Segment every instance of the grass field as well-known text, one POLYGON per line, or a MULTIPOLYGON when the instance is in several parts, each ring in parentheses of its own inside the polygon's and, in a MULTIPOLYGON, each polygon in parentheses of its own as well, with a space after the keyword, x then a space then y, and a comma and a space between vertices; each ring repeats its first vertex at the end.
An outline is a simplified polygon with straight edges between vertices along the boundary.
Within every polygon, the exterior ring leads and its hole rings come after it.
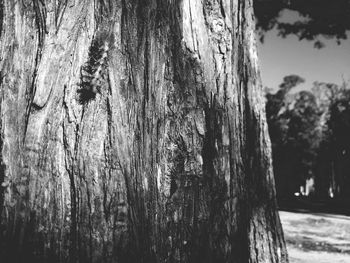
POLYGON ((305 213, 280 211, 280 214, 288 248, 290 261, 292 263, 350 263, 350 217, 338 215, 314 213, 305 213))

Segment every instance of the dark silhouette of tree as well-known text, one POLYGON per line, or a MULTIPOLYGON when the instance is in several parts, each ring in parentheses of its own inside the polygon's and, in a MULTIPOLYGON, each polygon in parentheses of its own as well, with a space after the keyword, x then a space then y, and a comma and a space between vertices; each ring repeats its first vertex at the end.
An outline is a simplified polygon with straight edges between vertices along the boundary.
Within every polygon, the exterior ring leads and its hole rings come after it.
POLYGON ((346 198, 350 198, 350 127, 350 90, 346 89, 348 90, 343 90, 331 104, 330 107, 330 117, 328 123, 331 135, 332 159, 334 163, 335 174, 334 183, 334 193, 336 197, 346 198))
POLYGON ((277 92, 275 94, 267 93, 267 101, 266 106, 267 118, 269 126, 269 131, 272 143, 273 160, 276 185, 278 197, 291 196, 294 192, 298 191, 301 181, 298 176, 301 169, 297 170, 296 168, 301 166, 301 161, 298 153, 295 153, 300 150, 298 141, 299 137, 297 137, 302 128, 300 122, 303 122, 300 117, 301 113, 294 113, 295 107, 295 94, 288 93, 296 86, 304 81, 302 78, 296 75, 291 75, 285 77, 277 92))
POLYGON ((284 122, 285 118, 283 118, 290 102, 287 97, 288 94, 291 89, 299 84, 303 83, 304 79, 296 75, 292 75, 284 77, 283 82, 279 87, 278 91, 275 93, 271 93, 267 92, 266 95, 267 100, 266 105, 266 114, 268 119, 269 129, 270 136, 274 138, 272 142, 274 144, 282 144, 285 138, 286 123, 284 122))
POLYGON ((349 94, 348 83, 344 82, 341 86, 329 83, 321 83, 315 82, 312 91, 315 94, 320 114, 319 133, 321 135, 319 148, 318 150, 316 164, 316 192, 319 197, 324 198, 330 194, 335 197, 349 197, 348 189, 350 185, 349 182, 349 158, 348 154, 349 142, 349 104, 350 98, 349 94))
POLYGON ((286 115, 289 120, 288 125, 288 130, 287 141, 289 157, 294 164, 293 169, 295 179, 294 184, 298 187, 304 184, 305 180, 308 179, 314 175, 314 167, 317 154, 317 148, 319 143, 319 139, 317 127, 319 123, 319 113, 315 97, 310 91, 302 91, 296 94, 293 107, 288 112, 286 115))
POLYGON ((320 119, 318 127, 318 132, 320 141, 317 152, 317 157, 315 167, 315 194, 318 198, 325 199, 333 195, 333 190, 336 184, 335 179, 334 163, 332 141, 332 133, 329 126, 330 112, 330 107, 342 93, 342 88, 338 85, 332 83, 314 82, 312 89, 312 93, 315 95, 320 115, 320 119))

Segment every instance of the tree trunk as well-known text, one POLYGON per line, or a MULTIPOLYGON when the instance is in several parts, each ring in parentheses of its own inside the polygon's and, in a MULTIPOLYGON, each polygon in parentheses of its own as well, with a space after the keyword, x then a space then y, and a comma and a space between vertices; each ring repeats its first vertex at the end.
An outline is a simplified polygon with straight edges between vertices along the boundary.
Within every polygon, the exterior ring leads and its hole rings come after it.
POLYGON ((1 0, 1 162, 1 208, 0 256, 2 262, 260 262, 288 262, 281 226, 276 207, 270 148, 258 67, 252 0, 94 0, 25 0, 19 1, 1 0))

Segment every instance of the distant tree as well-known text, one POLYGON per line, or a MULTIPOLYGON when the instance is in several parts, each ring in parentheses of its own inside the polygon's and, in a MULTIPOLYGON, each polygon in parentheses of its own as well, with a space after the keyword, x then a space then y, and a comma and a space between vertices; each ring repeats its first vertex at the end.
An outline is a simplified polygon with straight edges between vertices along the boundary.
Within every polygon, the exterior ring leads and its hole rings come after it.
POLYGON ((267 100, 266 105, 266 112, 268 119, 269 128, 270 136, 274 138, 272 143, 281 143, 284 139, 285 131, 284 133, 286 127, 283 116, 287 109, 289 103, 288 98, 288 94, 290 90, 299 84, 304 82, 304 79, 296 75, 291 75, 284 77, 282 84, 280 84, 279 89, 276 93, 271 93, 268 91, 266 95, 267 100))
POLYGON ((335 99, 330 105, 329 112, 330 110, 330 117, 328 123, 329 128, 331 136, 332 158, 333 163, 334 161, 334 174, 335 172, 334 185, 335 195, 339 197, 346 198, 350 198, 350 128, 350 89, 345 89, 340 92, 335 99))
POLYGON ((293 173, 294 171, 294 183, 297 188, 304 183, 306 179, 310 178, 314 173, 314 166, 317 154, 317 150, 320 140, 320 135, 317 128, 319 124, 319 112, 318 110, 315 96, 309 91, 302 91, 296 94, 294 105, 288 112, 288 120, 289 118, 288 126, 287 143, 289 151, 289 159, 294 162, 293 173))
POLYGON ((335 179, 334 163, 332 151, 332 134, 329 126, 330 114, 330 107, 341 95, 343 87, 332 83, 314 82, 312 89, 312 92, 315 96, 320 117, 317 129, 319 141, 315 166, 315 194, 320 198, 328 198, 330 193, 329 190, 333 188, 336 182, 335 179))
POLYGON ((290 75, 283 78, 283 83, 279 86, 279 90, 275 93, 268 92, 266 95, 267 100, 266 107, 267 118, 269 127, 269 131, 272 143, 273 155, 273 164, 275 175, 277 193, 278 197, 288 196, 294 193, 297 189, 299 185, 299 182, 295 180, 295 173, 292 172, 297 162, 294 157, 298 156, 294 152, 295 150, 289 134, 289 129, 291 112, 295 95, 289 93, 293 88, 305 80, 296 75, 290 75))
POLYGON ((350 118, 349 111, 350 91, 346 82, 341 85, 337 85, 329 83, 315 82, 312 91, 316 98, 320 115, 318 130, 320 141, 318 148, 316 164, 316 193, 321 197, 328 196, 330 188, 332 190, 332 194, 339 197, 348 197, 350 185, 348 175, 350 171, 349 162, 349 124, 350 118))
POLYGON ((315 82, 311 91, 303 91, 296 93, 290 93, 292 87, 303 81, 300 77, 293 75, 286 77, 276 93, 267 92, 267 99, 266 110, 273 150, 273 160, 278 197, 291 195, 312 176, 315 180, 315 193, 318 197, 325 198, 329 196, 329 190, 332 189, 334 196, 350 198, 350 135, 350 92, 346 83, 339 85, 329 83, 315 82))

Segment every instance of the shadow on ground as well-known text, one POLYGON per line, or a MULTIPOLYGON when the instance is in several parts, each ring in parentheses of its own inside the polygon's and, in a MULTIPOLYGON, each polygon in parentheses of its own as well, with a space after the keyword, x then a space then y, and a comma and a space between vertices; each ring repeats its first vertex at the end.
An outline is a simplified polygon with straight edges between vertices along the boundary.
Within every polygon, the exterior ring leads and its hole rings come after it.
POLYGON ((280 211, 281 219, 289 252, 291 263, 350 263, 350 217, 342 215, 312 212, 308 213, 302 212, 298 212, 294 211, 280 211))

